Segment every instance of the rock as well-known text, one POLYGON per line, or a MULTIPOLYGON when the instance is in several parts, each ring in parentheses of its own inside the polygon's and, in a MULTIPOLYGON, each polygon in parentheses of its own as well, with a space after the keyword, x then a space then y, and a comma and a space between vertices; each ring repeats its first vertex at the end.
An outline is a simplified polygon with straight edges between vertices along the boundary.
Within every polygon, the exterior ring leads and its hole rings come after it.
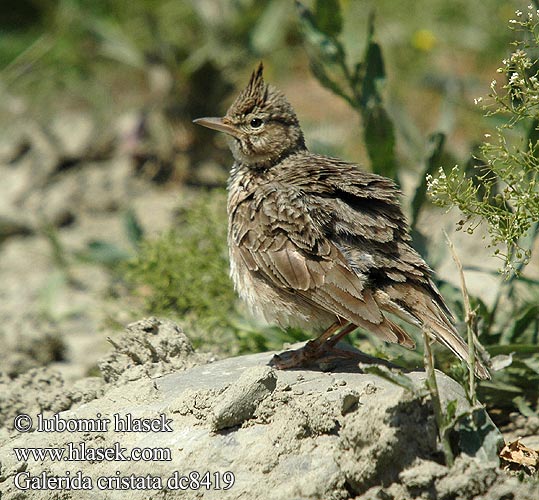
POLYGON ((13 236, 20 235, 26 236, 32 233, 33 230, 26 222, 18 220, 18 218, 14 212, 10 214, 4 214, 0 215, 0 242, 8 238, 13 236))
POLYGON ((0 343, 3 347, 0 353, 0 371, 12 378, 22 374, 32 368, 46 366, 54 362, 65 360, 66 345, 62 336, 51 322, 28 315, 20 317, 11 321, 7 315, 0 327, 0 343), (9 330, 15 331, 17 335, 11 335, 9 330))
POLYGON ((69 394, 66 390, 64 380, 58 372, 49 368, 34 368, 13 380, 0 372, 0 426, 4 426, 12 429, 12 421, 17 414, 24 413, 35 415, 40 412, 60 412, 69 408, 72 402, 69 394))
POLYGON ((240 425, 246 420, 251 418, 261 401, 267 397, 275 390, 277 378, 274 371, 266 366, 252 368, 244 372, 239 379, 224 392, 219 403, 214 409, 210 425, 212 430, 216 431, 240 425))
POLYGON ((115 348, 108 356, 99 363, 99 368, 104 378, 107 383, 121 384, 130 381, 136 380, 142 377, 154 377, 193 366, 204 362, 204 357, 195 353, 190 341, 179 327, 171 321, 151 317, 128 325, 124 334, 119 339, 109 340, 115 348))
POLYGON ((411 467, 410 467, 399 474, 399 482, 405 484, 407 488, 413 491, 428 489, 433 485, 435 480, 441 477, 446 477, 448 469, 444 466, 436 462, 422 459, 416 459, 411 467))
MULTIPOLYGON (((94 489, 87 491, 64 489, 62 499, 99 498, 159 499, 180 494, 180 483, 194 488, 183 493, 185 498, 231 499, 319 499, 330 500, 386 498, 391 499, 418 498, 465 499, 482 496, 494 500, 496 488, 505 489, 509 482, 515 493, 521 489, 524 495, 539 494, 539 488, 533 485, 516 485, 497 468, 467 457, 459 457, 452 470, 441 463, 431 406, 423 391, 425 376, 421 371, 408 374, 417 390, 410 392, 386 380, 348 365, 337 366, 330 372, 311 370, 275 371, 266 366, 274 353, 262 353, 207 363, 196 354, 180 329, 169 321, 149 318, 131 325, 115 344, 115 350, 101 366, 108 384, 94 388, 94 394, 100 397, 58 414, 59 419, 76 421, 80 419, 109 420, 109 428, 82 433, 30 433, 14 435, 0 443, 0 491, 6 499, 22 498, 13 481, 42 475, 66 477, 84 476, 94 489), (135 448, 158 454, 147 460, 18 461, 11 450, 16 447, 53 447, 67 449, 69 442, 79 450, 82 442, 87 449, 121 447, 129 455, 135 448), (153 430, 124 432, 127 421, 154 425, 153 430), (114 484, 123 477, 129 493, 114 484), (106 490, 99 490, 98 481, 106 481, 106 490), (134 481, 148 489, 138 490, 134 481), (123 425, 122 430, 115 428, 115 422, 123 425)), ((445 400, 457 398, 459 409, 466 409, 466 399, 459 384, 437 372, 438 385, 445 400)), ((32 489, 30 498, 49 499, 60 492, 32 489)), ((17 411, 27 411, 19 405, 17 411)))
POLYGON ((14 162, 26 153, 29 147, 29 143, 23 131, 23 127, 3 127, 4 132, 0 137, 0 164, 9 164, 14 162))
POLYGON ((436 490, 440 499, 463 498, 473 498, 489 490, 496 480, 497 476, 496 471, 494 467, 483 467, 475 461, 462 456, 456 458, 451 475, 447 475, 436 482, 436 490))
POLYGON ((337 457, 347 481, 355 491, 361 493, 376 484, 388 484, 396 481, 400 473, 407 468, 418 458, 434 460, 437 454, 436 440, 438 436, 430 402, 406 393, 389 397, 386 390, 381 389, 373 397, 361 398, 359 407, 343 423, 337 457), (420 433, 418 427, 419 421, 422 428, 420 433))

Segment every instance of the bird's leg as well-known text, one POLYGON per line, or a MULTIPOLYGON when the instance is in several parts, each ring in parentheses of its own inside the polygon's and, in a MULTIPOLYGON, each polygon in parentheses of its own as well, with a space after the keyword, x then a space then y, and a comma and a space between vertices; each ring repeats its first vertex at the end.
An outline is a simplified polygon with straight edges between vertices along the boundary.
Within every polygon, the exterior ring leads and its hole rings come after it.
POLYGON ((327 340, 332 337, 335 332, 342 326, 339 320, 337 320, 324 331, 320 336, 313 340, 308 341, 302 348, 290 351, 286 351, 273 357, 270 363, 273 366, 279 369, 285 369, 299 366, 311 360, 317 359, 319 357, 318 353, 327 340))
MULTIPOLYGON (((331 351, 335 351, 334 347, 337 342, 346 335, 358 327, 350 323, 343 325, 339 319, 328 328, 317 338, 306 343, 302 348, 291 351, 286 351, 273 357, 271 361, 271 365, 279 369, 293 368, 318 359, 331 351), (334 333, 340 329, 339 333, 334 333)), ((345 355, 346 351, 339 351, 341 353, 345 355)))
POLYGON ((341 331, 334 335, 325 342, 326 347, 327 345, 327 350, 332 349, 340 340, 353 331, 358 327, 352 323, 348 323, 341 331))
POLYGON ((323 345, 328 341, 334 336, 335 332, 339 330, 343 326, 341 322, 337 320, 324 331, 320 336, 313 340, 308 341, 304 348, 308 347, 309 351, 318 351, 321 347, 323 345))

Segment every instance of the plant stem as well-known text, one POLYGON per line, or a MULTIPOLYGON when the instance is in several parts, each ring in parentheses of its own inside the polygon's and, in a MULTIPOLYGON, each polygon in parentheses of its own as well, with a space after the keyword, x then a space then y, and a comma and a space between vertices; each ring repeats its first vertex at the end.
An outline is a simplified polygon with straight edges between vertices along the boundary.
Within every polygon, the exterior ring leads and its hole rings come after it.
POLYGON ((423 329, 424 349, 424 360, 426 372, 426 382, 431 398, 438 430, 438 434, 445 457, 447 466, 450 467, 453 465, 454 459, 453 453, 447 436, 445 431, 446 427, 442 410, 436 378, 435 374, 433 357, 430 345, 431 340, 427 332, 423 329))
POLYGON ((465 320, 467 328, 467 338, 469 353, 468 352, 469 360, 468 364, 469 372, 469 398, 470 404, 474 407, 477 403, 475 372, 475 364, 476 358, 475 354, 476 336, 475 327, 476 329, 476 312, 471 307, 463 270, 462 264, 456 252, 454 245, 445 231, 443 231, 459 274, 461 288, 465 311, 465 320))

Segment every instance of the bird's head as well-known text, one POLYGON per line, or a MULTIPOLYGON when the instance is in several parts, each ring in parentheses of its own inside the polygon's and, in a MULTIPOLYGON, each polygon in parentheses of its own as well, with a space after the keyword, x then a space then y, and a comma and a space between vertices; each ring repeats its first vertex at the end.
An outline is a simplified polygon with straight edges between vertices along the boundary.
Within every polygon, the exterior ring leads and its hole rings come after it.
POLYGON ((269 166, 290 153, 305 148, 303 135, 296 114, 284 95, 279 91, 270 85, 265 84, 263 77, 263 66, 261 62, 258 69, 254 71, 247 86, 238 96, 228 110, 225 116, 221 118, 200 118, 193 121, 197 124, 226 133, 229 137, 229 145, 236 161, 249 166, 265 167, 269 166))

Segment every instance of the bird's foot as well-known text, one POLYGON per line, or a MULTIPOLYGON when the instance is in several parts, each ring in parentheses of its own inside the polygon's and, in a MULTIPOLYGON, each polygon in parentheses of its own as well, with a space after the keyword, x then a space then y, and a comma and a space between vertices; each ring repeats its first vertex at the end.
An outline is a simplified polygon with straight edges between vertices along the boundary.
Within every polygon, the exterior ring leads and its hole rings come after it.
POLYGON ((333 343, 327 341, 321 344, 311 340, 300 349, 285 351, 273 357, 270 362, 270 365, 280 370, 305 366, 314 362, 319 361, 326 363, 333 360, 341 358, 349 359, 355 357, 357 353, 334 347, 333 343))
POLYGON ((310 340, 303 347, 295 350, 284 351, 283 353, 274 355, 270 362, 270 365, 278 369, 287 369, 302 366, 319 357, 318 355, 321 346, 317 344, 315 346, 315 341, 310 340))

